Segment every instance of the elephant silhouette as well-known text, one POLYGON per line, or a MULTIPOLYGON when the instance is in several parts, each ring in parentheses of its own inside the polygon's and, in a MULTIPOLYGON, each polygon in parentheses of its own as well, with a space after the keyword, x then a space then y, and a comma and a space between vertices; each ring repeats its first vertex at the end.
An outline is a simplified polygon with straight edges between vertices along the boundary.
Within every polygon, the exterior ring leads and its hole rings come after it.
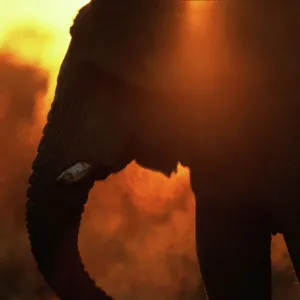
MULTIPOLYGON (((299 209, 298 172, 300 165, 300 151, 299 92, 298 86, 300 41, 297 37, 300 5, 295 3, 286 5, 281 1, 249 1, 223 0, 222 10, 228 37, 232 42, 230 50, 234 57, 221 81, 209 93, 201 82, 204 77, 200 74, 195 82, 186 73, 178 74, 178 54, 175 49, 186 20, 188 1, 166 0, 136 1, 115 1, 93 0, 80 10, 70 30, 72 38, 60 70, 54 99, 33 166, 26 206, 27 227, 32 251, 40 271, 49 285, 62 300, 97 300, 112 299, 89 277, 80 258, 77 242, 81 218, 90 191, 96 180, 102 180, 123 169, 133 160, 147 168, 159 171, 169 176, 180 162, 191 169, 191 186, 196 197, 196 245, 202 277, 210 300, 272 299, 270 246, 271 236, 279 232, 283 234, 298 277, 300 277, 299 209)), ((201 57, 193 57, 195 64, 201 57)))

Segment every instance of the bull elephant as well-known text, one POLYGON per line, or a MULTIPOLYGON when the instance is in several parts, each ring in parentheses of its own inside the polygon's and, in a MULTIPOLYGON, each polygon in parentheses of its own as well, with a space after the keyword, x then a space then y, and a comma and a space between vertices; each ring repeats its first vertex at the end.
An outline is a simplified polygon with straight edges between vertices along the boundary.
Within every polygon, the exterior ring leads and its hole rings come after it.
MULTIPOLYGON (((299 251, 299 206, 295 200, 298 195, 297 172, 299 166, 297 109, 297 103, 293 102, 293 109, 285 110, 289 118, 280 118, 284 115, 269 109, 270 103, 261 106, 262 97, 253 92, 260 89, 255 79, 246 93, 241 93, 227 81, 221 101, 217 93, 208 93, 201 84, 201 80, 185 80, 187 68, 183 76, 176 71, 180 68, 176 51, 171 51, 180 39, 179 34, 185 23, 187 1, 162 0, 140 1, 121 1, 115 8, 115 1, 93 0, 80 10, 71 29, 72 39, 59 73, 55 96, 33 166, 26 205, 27 225, 32 251, 40 271, 49 285, 62 300, 99 300, 112 299, 89 277, 80 258, 77 242, 81 218, 90 190, 96 180, 105 180, 109 175, 124 169, 133 159, 145 167, 162 172, 168 176, 175 170, 178 162, 190 167, 191 173, 191 185, 196 197, 196 242, 200 268, 208 296, 212 300, 236 300, 271 299, 271 273, 270 250, 271 233, 283 232, 298 277, 300 273, 299 251), (222 106, 223 101, 231 99, 230 105, 222 106), (220 111, 215 103, 224 108, 220 111)), ((284 91, 295 90, 289 82, 280 82, 284 91)), ((272 99, 283 100, 275 92, 272 99)), ((284 111, 278 106, 277 112, 284 111)), ((294 98, 291 92, 286 94, 294 98)), ((275 82, 270 80, 270 86, 275 82)))

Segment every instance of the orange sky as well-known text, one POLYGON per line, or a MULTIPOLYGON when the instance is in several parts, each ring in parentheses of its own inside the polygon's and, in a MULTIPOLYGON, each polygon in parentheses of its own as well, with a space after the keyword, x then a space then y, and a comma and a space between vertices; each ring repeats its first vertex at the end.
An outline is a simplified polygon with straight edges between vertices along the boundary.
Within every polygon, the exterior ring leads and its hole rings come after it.
POLYGON ((35 64, 36 67, 40 67, 48 71, 50 75, 50 89, 48 95, 45 100, 45 107, 42 113, 42 118, 44 118, 48 110, 55 87, 56 79, 59 67, 68 45, 70 39, 69 32, 70 25, 79 8, 89 1, 85 0, 24 0, 23 1, 13 0, 9 1, 5 0, 0 0, 0 47, 10 51, 15 54, 23 60, 35 64))
MULTIPOLYGON (((51 47, 52 59, 65 48, 69 40, 68 29, 74 16, 79 8, 87 2, 86 0, 71 0, 67 1, 55 0, 48 1, 42 0, 32 0, 20 1, 14 0, 8 1, 4 0, 0 0, 0 17, 1 21, 0 28, 0 41, 2 44, 6 37, 7 32, 15 28, 33 27, 36 30, 47 30, 53 39, 51 47), (53 53, 53 47, 56 48, 53 53)), ((29 52, 29 48, 24 50, 18 49, 24 52, 29 52)), ((47 59, 49 59, 49 55, 47 55, 47 59)))

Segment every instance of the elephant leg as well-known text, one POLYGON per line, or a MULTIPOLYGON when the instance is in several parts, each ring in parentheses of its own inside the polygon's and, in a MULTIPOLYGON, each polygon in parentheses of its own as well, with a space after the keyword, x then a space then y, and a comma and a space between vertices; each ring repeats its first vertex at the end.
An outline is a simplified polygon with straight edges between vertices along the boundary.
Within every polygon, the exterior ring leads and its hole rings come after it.
POLYGON ((196 242, 198 259, 203 281, 205 286, 207 295, 210 300, 271 300, 271 260, 270 253, 271 235, 267 225, 265 216, 256 208, 246 203, 240 198, 235 201, 227 195, 217 197, 206 195, 200 191, 195 181, 193 187, 196 198, 196 242))
POLYGON ((294 182, 295 184, 283 193, 281 193, 280 199, 274 199, 273 203, 271 203, 274 215, 274 217, 279 225, 277 226, 279 227, 278 232, 282 233, 289 253, 291 258, 292 263, 298 280, 300 283, 300 211, 299 190, 298 177, 294 182))

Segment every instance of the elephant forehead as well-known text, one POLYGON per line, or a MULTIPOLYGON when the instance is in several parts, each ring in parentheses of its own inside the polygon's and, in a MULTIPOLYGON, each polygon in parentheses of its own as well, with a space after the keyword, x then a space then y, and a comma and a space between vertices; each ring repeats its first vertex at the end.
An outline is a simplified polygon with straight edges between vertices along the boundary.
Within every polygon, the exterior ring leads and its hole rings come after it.
POLYGON ((97 7, 98 2, 94 1, 76 18, 72 29, 73 43, 78 45, 77 60, 87 60, 95 62, 100 66, 131 84, 144 88, 154 90, 169 90, 174 89, 190 91, 199 88, 199 82, 205 82, 202 88, 219 75, 221 69, 216 57, 225 61, 224 55, 226 51, 217 32, 219 28, 217 24, 219 7, 210 1, 205 2, 199 1, 199 5, 190 5, 191 1, 174 1, 167 0, 153 1, 121 1, 118 7, 113 3, 117 1, 104 1, 102 6, 97 7))

